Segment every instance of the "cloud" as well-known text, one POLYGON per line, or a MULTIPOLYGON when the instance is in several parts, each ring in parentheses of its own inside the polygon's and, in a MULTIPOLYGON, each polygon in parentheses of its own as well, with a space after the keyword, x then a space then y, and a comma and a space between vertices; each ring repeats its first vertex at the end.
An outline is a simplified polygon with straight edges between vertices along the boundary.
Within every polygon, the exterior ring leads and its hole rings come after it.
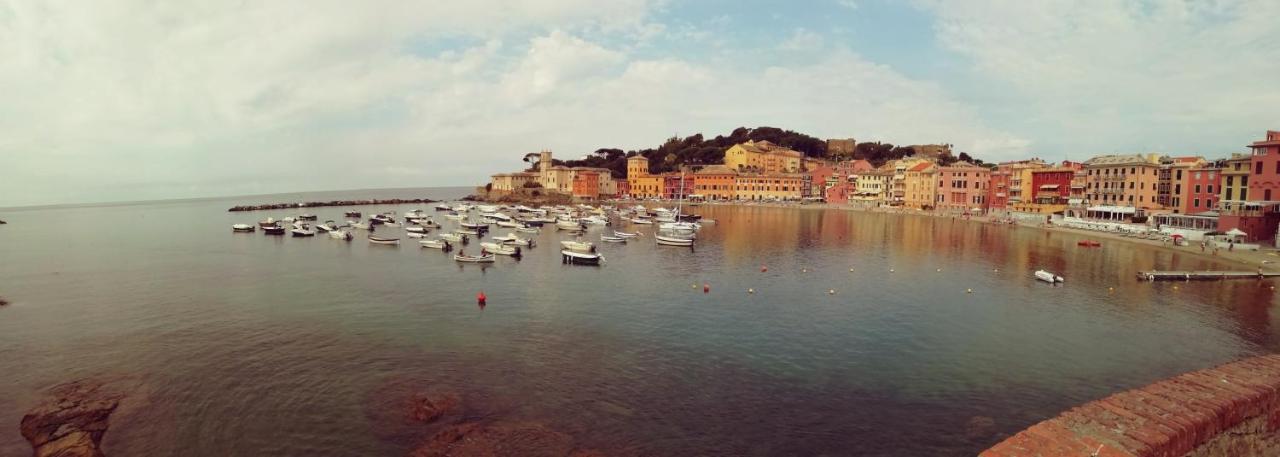
POLYGON ((1280 52, 1272 24, 1280 12, 1280 3, 1270 0, 1207 1, 1153 0, 1140 2, 1109 0, 1014 2, 995 0, 957 2, 921 1, 920 6, 936 15, 937 42, 968 59, 984 80, 1017 93, 1030 125, 1076 149, 1078 154, 1145 149, 1197 152, 1216 157, 1239 149, 1242 144, 1280 123, 1280 116, 1274 108, 1280 101, 1280 91, 1275 91, 1276 74, 1280 74, 1280 52))
POLYGON ((813 51, 821 49, 824 45, 824 41, 821 35, 802 28, 797 28, 792 32, 791 36, 779 45, 780 49, 788 51, 813 51))

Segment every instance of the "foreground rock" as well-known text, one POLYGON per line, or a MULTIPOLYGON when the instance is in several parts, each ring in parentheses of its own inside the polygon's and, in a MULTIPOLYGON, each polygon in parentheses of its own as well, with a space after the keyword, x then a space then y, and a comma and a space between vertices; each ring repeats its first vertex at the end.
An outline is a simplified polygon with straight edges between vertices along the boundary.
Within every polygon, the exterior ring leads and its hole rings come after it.
POLYGON ((0 225, 6 224, 8 223, 3 220, 0 220, 0 225))
POLYGON ((572 436, 553 430, 540 423, 528 422, 481 422, 477 421, 453 425, 439 432, 424 444, 409 455, 413 457, 595 457, 603 455, 595 451, 576 449, 572 436))
POLYGON ((9 302, 2 297, 0 297, 0 306, 5 306, 9 304, 9 302))
POLYGON ((21 435, 31 443, 36 457, 105 457, 99 445, 108 428, 108 419, 117 408, 124 395, 107 387, 104 383, 92 380, 80 380, 53 387, 47 392, 48 396, 43 402, 32 409, 21 419, 20 428, 21 435))
POLYGON ((422 198, 417 199, 391 199, 381 200, 377 199, 369 200, 339 200, 323 202, 303 202, 234 206, 227 211, 231 212, 289 209, 294 208, 324 207, 345 206, 372 205, 411 204, 424 204, 437 202, 437 200, 422 198))

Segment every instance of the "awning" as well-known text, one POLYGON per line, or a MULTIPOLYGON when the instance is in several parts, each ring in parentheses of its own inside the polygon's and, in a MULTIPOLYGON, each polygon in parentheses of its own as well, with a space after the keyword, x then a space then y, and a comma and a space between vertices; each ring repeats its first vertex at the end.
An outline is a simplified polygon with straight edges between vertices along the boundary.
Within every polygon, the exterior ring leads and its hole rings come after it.
POLYGON ((1059 186, 1056 184, 1045 184, 1040 186, 1040 189, 1057 189, 1059 186))
POLYGON ((1233 229, 1226 232, 1226 235, 1231 236, 1247 236, 1247 233, 1237 228, 1233 228, 1233 229))
POLYGON ((1089 211, 1099 212, 1122 213, 1129 214, 1136 213, 1136 207, 1121 206, 1101 205, 1099 206, 1094 206, 1086 208, 1089 211))

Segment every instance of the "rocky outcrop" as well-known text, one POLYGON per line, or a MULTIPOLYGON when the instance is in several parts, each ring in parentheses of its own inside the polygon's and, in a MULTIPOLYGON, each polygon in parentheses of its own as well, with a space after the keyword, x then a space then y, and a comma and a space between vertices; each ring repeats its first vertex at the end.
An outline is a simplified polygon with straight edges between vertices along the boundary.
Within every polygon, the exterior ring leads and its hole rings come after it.
POLYGON ((43 402, 30 410, 21 420, 20 429, 21 435, 31 443, 36 457, 101 457, 105 455, 99 446, 108 428, 108 419, 117 408, 124 397, 122 393, 113 390, 101 382, 92 380, 80 380, 53 387, 47 392, 48 396, 43 402))
POLYGON ((0 220, 0 225, 3 225, 8 223, 3 220, 0 220))
POLYGON ((437 202, 437 200, 422 198, 416 199, 388 199, 382 200, 378 199, 366 200, 339 200, 323 202, 308 202, 280 203, 253 205, 234 206, 227 211, 232 212, 236 212, 301 208, 318 207, 373 205, 412 204, 424 204, 437 202))
POLYGON ((417 393, 412 396, 409 403, 409 417, 417 422, 426 423, 432 423, 444 416, 458 414, 461 410, 461 400, 458 395, 450 393, 438 394, 417 393))
POLYGON ((5 306, 9 304, 9 302, 2 297, 0 297, 0 306, 5 306))

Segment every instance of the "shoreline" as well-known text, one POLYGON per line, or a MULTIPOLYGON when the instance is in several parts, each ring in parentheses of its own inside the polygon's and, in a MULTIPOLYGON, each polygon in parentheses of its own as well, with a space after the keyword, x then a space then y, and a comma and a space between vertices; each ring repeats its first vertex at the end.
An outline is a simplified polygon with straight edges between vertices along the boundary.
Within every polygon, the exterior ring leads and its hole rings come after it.
MULTIPOLYGON (((972 223, 989 224, 1036 230, 1071 234, 1095 238, 1101 241, 1123 242, 1146 246, 1208 260, 1245 267, 1243 271, 1254 271, 1260 268, 1264 271, 1280 271, 1280 257, 1274 249, 1263 249, 1256 251, 1233 251, 1219 250, 1216 254, 1209 250, 1202 252, 1197 249, 1195 244, 1184 246, 1176 246, 1155 240, 1148 240, 1121 236, 1114 233, 1093 231, 1050 225, 1021 222, 1010 224, 997 222, 990 216, 971 216, 966 218, 953 214, 901 209, 889 210, 822 203, 803 204, 770 202, 766 203, 719 203, 701 202, 691 206, 695 208, 705 206, 725 206, 779 208, 814 210, 835 210, 855 212, 877 213, 924 217, 945 218, 972 223)), ((619 200, 613 203, 632 203, 619 200)), ((660 203, 674 203, 665 200, 660 203)))

